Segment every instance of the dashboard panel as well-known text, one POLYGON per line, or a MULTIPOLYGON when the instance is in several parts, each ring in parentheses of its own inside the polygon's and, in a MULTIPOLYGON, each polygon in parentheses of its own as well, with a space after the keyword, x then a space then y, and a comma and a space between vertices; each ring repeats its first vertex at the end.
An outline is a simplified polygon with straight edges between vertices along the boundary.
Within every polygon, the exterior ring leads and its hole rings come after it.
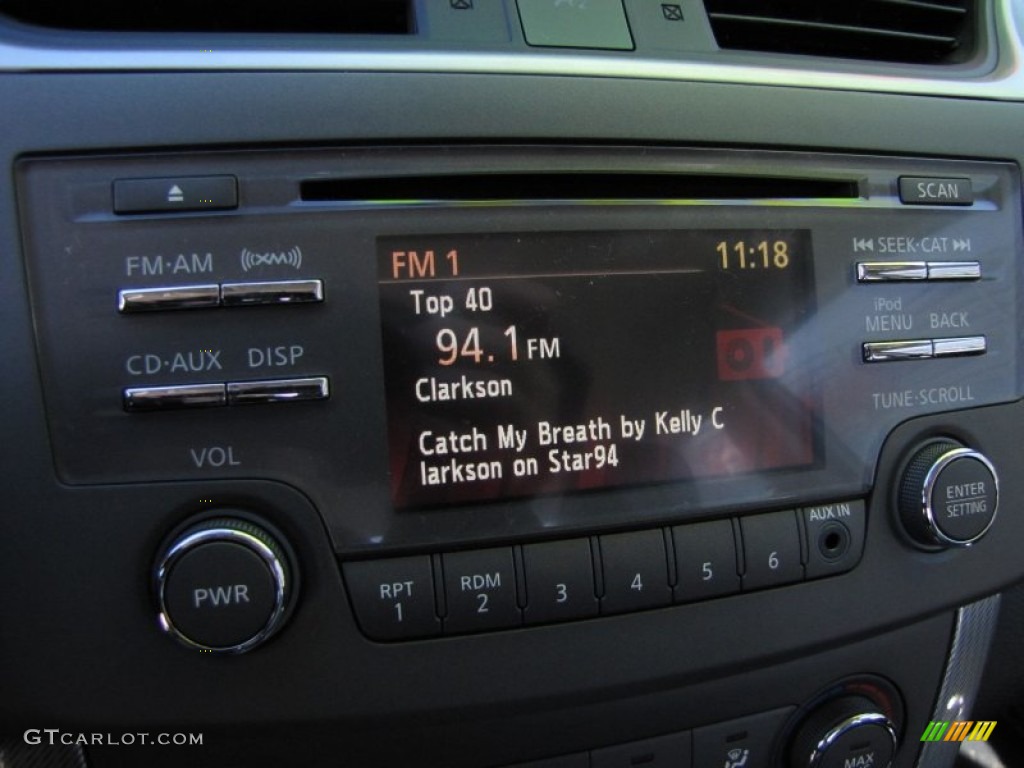
POLYGON ((1021 579, 1020 540, 1021 274, 1019 7, 980 3, 975 44, 962 59, 941 65, 865 63, 719 49, 702 3, 679 4, 690 36, 659 48, 674 9, 638 2, 594 3, 627 27, 594 51, 549 17, 559 3, 410 4, 403 34, 297 38, 289 51, 274 34, 66 32, 8 19, 0 48, 3 156, 11 172, 0 190, 5 499, 0 517, 0 756, 15 764, 123 765, 594 766, 954 765, 957 744, 919 739, 935 722, 995 721, 997 715, 972 710, 1003 592, 1021 579), (203 733, 201 745, 153 744, 124 734, 203 733))

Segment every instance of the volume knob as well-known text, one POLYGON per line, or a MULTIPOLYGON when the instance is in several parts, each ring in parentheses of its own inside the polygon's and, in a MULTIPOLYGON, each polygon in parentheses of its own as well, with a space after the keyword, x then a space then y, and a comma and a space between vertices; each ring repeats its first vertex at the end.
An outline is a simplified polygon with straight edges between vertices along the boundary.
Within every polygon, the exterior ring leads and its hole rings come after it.
POLYGON ((270 638, 283 625, 293 590, 293 571, 282 545, 264 528, 246 520, 235 518, 220 518, 201 522, 186 529, 165 549, 158 561, 155 574, 160 626, 166 632, 193 649, 218 653, 240 653, 250 650, 270 638))
POLYGON ((998 509, 999 491, 998 476, 992 463, 981 453, 949 439, 941 439, 922 446, 906 466, 898 490, 898 508, 903 525, 914 541, 927 548, 965 547, 974 543, 984 536, 993 524, 998 509))

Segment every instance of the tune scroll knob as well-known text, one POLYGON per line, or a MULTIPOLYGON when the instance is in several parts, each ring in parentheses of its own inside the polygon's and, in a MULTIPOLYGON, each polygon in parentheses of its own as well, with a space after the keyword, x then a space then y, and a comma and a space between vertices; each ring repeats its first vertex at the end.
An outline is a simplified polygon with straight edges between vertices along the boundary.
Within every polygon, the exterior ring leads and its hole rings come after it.
POLYGON ((967 547, 981 539, 992 526, 998 509, 999 493, 998 475, 992 463, 981 453, 949 439, 940 439, 924 445, 914 454, 903 471, 898 490, 898 509, 904 527, 915 542, 925 548, 967 547))
POLYGON ((155 587, 159 610, 159 625, 166 632, 193 650, 216 653, 241 653, 252 649, 269 639, 284 623, 292 600, 294 571, 284 546, 262 526, 241 518, 225 517, 201 521, 183 531, 162 551, 155 568, 155 587))
POLYGON ((811 713, 797 730, 790 751, 790 765, 794 768, 850 768, 856 766, 886 768, 894 758, 898 747, 897 729, 891 719, 871 700, 863 696, 847 695, 829 701, 811 713))

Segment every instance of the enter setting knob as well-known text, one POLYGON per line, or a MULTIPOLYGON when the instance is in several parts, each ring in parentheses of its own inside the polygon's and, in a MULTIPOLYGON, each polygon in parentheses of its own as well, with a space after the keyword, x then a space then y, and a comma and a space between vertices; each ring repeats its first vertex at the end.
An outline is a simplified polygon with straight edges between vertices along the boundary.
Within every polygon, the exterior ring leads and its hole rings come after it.
POLYGON ((999 497, 998 477, 994 466, 984 455, 953 440, 945 439, 932 442, 919 449, 905 468, 898 491, 899 513, 906 530, 915 541, 927 547, 969 546, 985 535, 995 520, 999 497))
POLYGON ((251 649, 265 641, 279 629, 286 617, 292 592, 293 573, 284 549, 263 527, 239 518, 218 518, 197 523, 176 537, 161 555, 155 568, 160 627, 190 648, 213 653, 240 653, 251 649))
POLYGON ((882 713, 877 705, 866 697, 849 695, 831 700, 812 712, 798 729, 790 749, 790 767, 795 768, 887 768, 895 756, 898 746, 896 727, 889 717, 882 713))

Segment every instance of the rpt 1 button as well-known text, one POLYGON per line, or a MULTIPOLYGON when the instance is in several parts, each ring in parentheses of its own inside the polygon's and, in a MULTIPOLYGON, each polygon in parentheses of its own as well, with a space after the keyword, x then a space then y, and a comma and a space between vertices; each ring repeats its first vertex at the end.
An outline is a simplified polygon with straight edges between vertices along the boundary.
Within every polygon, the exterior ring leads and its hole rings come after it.
POLYGON ((343 569, 346 582, 359 623, 366 635, 375 640, 395 640, 440 635, 441 624, 436 614, 432 567, 430 556, 414 556, 382 560, 344 563, 343 569))

